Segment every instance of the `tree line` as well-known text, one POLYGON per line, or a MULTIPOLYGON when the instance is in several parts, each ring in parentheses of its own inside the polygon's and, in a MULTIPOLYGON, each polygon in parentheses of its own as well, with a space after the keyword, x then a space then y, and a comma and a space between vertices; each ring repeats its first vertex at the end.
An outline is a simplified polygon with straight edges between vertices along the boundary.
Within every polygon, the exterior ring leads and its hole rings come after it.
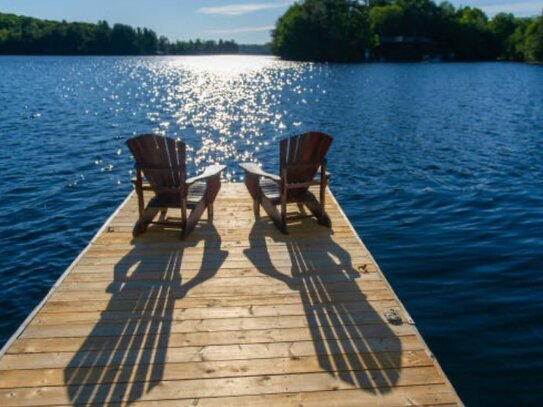
POLYGON ((0 54, 67 55, 144 55, 167 54, 185 55, 192 54, 206 54, 239 53, 239 45, 233 41, 204 41, 198 40, 170 42, 165 36, 158 37, 154 31, 146 28, 134 28, 128 25, 120 24, 115 24, 111 27, 106 21, 101 21, 96 24, 86 23, 73 23, 44 20, 10 14, 0 13, 0 54))
POLYGON ((537 17, 519 18, 509 13, 499 13, 490 20, 482 10, 472 7, 455 7, 447 2, 436 3, 431 0, 368 0, 364 2, 353 0, 301 0, 290 7, 278 20, 272 34, 272 52, 286 59, 299 60, 345 62, 371 59, 387 39, 405 37, 421 39, 436 44, 442 60, 471 61, 505 60, 514 61, 543 62, 543 14, 537 17))

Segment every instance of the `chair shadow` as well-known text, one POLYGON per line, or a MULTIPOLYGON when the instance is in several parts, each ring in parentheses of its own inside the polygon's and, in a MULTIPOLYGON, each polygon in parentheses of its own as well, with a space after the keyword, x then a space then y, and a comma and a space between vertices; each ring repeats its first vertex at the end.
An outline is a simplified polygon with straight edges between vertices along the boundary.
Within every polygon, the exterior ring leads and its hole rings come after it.
POLYGON ((256 221, 250 233, 250 247, 244 252, 259 271, 284 283, 299 293, 320 367, 336 378, 356 387, 375 394, 384 394, 390 392, 398 381, 401 368, 401 343, 390 327, 367 300, 358 283, 359 273, 353 267, 350 254, 332 239, 333 232, 329 229, 321 226, 315 227, 313 220, 306 219, 299 223, 289 226, 289 235, 283 235, 275 231, 272 223, 261 220, 256 221), (275 243, 285 243, 291 262, 290 275, 274 266, 264 236, 274 236, 275 243), (304 238, 295 238, 307 232, 307 228, 311 227, 312 240, 304 242, 304 238))
POLYGON ((105 311, 64 371, 64 378, 72 405, 106 404, 112 402, 126 404, 136 401, 159 384, 163 378, 171 329, 174 318, 175 301, 182 298, 193 288, 214 276, 228 255, 227 251, 221 250, 221 239, 213 223, 200 223, 187 240, 155 246, 160 253, 149 255, 149 246, 142 245, 141 238, 133 240, 133 248, 115 265, 113 280, 107 289, 112 295, 105 311), (185 249, 196 244, 200 231, 205 234, 202 264, 194 277, 185 282, 181 271, 185 249))

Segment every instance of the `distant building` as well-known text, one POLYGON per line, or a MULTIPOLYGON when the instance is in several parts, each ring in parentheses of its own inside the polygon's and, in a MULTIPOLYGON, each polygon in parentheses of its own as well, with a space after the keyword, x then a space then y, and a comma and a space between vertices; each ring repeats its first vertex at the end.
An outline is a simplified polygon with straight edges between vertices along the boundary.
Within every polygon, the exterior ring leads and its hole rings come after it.
POLYGON ((409 36, 380 36, 380 45, 374 49, 374 59, 378 61, 387 62, 415 62, 440 60, 441 52, 436 41, 425 37, 409 36))

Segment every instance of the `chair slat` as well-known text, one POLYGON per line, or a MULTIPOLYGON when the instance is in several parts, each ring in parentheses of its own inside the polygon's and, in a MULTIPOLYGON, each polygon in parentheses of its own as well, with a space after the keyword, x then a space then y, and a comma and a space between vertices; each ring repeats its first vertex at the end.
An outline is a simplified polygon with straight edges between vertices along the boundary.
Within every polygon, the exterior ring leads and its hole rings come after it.
POLYGON ((280 231, 287 233, 287 203, 295 203, 306 206, 322 225, 331 227, 331 221, 325 210, 325 194, 328 178, 326 174, 326 161, 325 156, 333 140, 331 136, 318 132, 311 132, 281 140, 279 144, 280 177, 274 177, 249 163, 240 164, 245 171, 245 183, 253 199, 253 208, 255 215, 259 216, 261 205, 280 231), (320 203, 308 188, 315 185, 319 185, 320 203), (314 179, 320 168, 321 174, 321 179, 314 179), (281 206, 280 212, 276 209, 277 204, 281 206))
POLYGON ((191 179, 191 186, 187 185, 186 162, 186 145, 180 141, 151 134, 146 134, 131 139, 126 142, 136 161, 136 179, 134 183, 138 197, 139 219, 133 230, 134 237, 144 232, 157 214, 161 211, 161 223, 166 216, 168 208, 177 208, 181 210, 182 236, 186 236, 191 231, 206 208, 209 212, 209 219, 212 219, 213 209, 213 202, 220 188, 220 174, 224 166, 217 165, 208 167, 201 176, 191 179), (145 207, 144 191, 153 190, 154 194, 145 207), (193 210, 187 218, 187 207, 193 210), (143 184, 142 172, 148 184, 143 184), (197 180, 206 181, 198 184, 197 180))
POLYGON ((186 170, 185 159, 186 149, 185 144, 180 141, 150 134, 139 136, 127 141, 127 144, 135 158, 137 168, 142 169, 146 179, 153 188, 178 188, 184 184, 186 177, 186 170))
POLYGON ((320 132, 309 132, 301 135, 292 137, 281 141, 280 146, 280 173, 283 173, 283 169, 287 169, 287 180, 282 180, 288 184, 308 182, 314 178, 323 161, 332 141, 332 137, 320 132))

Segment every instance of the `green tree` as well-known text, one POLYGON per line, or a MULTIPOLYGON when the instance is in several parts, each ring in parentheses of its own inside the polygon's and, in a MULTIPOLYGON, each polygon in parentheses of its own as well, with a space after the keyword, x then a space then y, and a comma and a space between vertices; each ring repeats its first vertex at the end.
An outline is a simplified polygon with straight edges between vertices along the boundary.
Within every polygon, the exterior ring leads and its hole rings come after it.
POLYGON ((158 42, 158 50, 163 53, 168 53, 170 48, 170 43, 167 37, 163 36, 160 36, 158 42))
POLYGON ((140 38, 140 52, 144 54, 155 54, 158 49, 158 40, 157 36, 155 32, 146 28, 141 31, 140 38))
POLYGON ((514 53, 514 46, 511 42, 510 39, 514 32, 517 26, 514 15, 510 13, 498 13, 490 22, 489 27, 493 34, 494 40, 494 45, 496 49, 496 53, 500 59, 510 59, 514 53))
POLYGON ((120 24, 115 24, 112 31, 111 36, 111 51, 115 54, 136 54, 138 53, 136 41, 136 34, 135 30, 131 27, 126 25, 120 24))
POLYGON ((111 29, 109 25, 106 21, 99 21, 98 24, 93 27, 92 31, 92 35, 89 40, 87 45, 87 49, 90 54, 111 54, 111 29))
POLYGON ((543 62, 543 13, 541 16, 531 22, 527 27, 525 32, 523 44, 520 46, 523 51, 524 59, 529 62, 543 62))
POLYGON ((539 43, 539 25, 535 24, 531 26, 533 19, 518 19, 509 14, 498 14, 490 22, 484 12, 477 8, 469 7, 456 8, 448 2, 443 2, 438 5, 433 0, 368 0, 364 3, 342 0, 303 0, 291 6, 277 22, 272 35, 272 51, 283 58, 290 59, 321 61, 363 60, 364 51, 380 44, 375 39, 384 36, 408 36, 432 40, 436 45, 443 58, 468 61, 504 59, 519 60, 526 58, 537 59, 539 43))
POLYGON ((364 60, 365 50, 370 47, 372 38, 369 25, 368 7, 356 1, 342 0, 305 0, 291 6, 277 22, 272 34, 272 52, 286 59, 300 60, 340 62, 364 60))
POLYGON ((395 36, 403 34, 402 26, 404 17, 403 10, 399 5, 386 5, 384 6, 376 6, 371 8, 369 12, 369 19, 372 32, 380 36, 395 36))
POLYGON ((425 37, 434 38, 436 34, 438 23, 438 8, 434 2, 430 0, 398 0, 394 3, 401 8, 403 12, 403 18, 400 24, 402 34, 420 37, 425 37))
POLYGON ((488 18, 480 9, 469 7, 465 7, 458 10, 456 22, 450 40, 456 59, 465 61, 488 60, 496 59, 497 55, 492 34, 488 24, 488 18))

